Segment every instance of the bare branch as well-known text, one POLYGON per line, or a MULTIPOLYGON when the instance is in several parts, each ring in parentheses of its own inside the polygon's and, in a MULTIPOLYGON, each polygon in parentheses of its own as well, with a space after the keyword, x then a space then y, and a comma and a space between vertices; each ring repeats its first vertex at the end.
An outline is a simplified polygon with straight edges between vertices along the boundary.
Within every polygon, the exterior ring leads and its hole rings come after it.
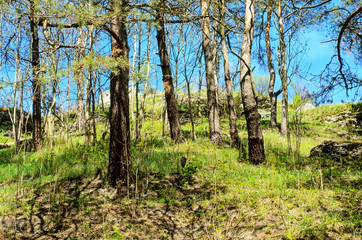
POLYGON ((62 48, 77 48, 77 46, 71 45, 56 45, 50 38, 50 36, 47 31, 47 20, 46 18, 43 22, 42 20, 43 26, 43 33, 46 40, 48 44, 54 48, 56 50, 62 48))
POLYGON ((340 46, 342 38, 344 32, 348 26, 351 20, 358 14, 362 12, 362 6, 360 6, 360 7, 350 14, 345 21, 340 31, 338 38, 337 44, 337 48, 338 60, 340 64, 339 71, 343 79, 345 84, 346 90, 348 89, 347 80, 343 72, 343 65, 344 65, 342 60, 340 46))
POLYGON ((323 5, 331 1, 332 0, 326 0, 318 4, 310 6, 306 6, 313 0, 310 0, 308 1, 304 4, 301 6, 297 8, 292 12, 285 16, 284 19, 288 18, 289 17, 298 11, 304 9, 310 9, 318 7, 323 5))
POLYGON ((320 42, 321 43, 325 43, 333 41, 337 41, 339 39, 335 38, 337 39, 331 39, 320 42))

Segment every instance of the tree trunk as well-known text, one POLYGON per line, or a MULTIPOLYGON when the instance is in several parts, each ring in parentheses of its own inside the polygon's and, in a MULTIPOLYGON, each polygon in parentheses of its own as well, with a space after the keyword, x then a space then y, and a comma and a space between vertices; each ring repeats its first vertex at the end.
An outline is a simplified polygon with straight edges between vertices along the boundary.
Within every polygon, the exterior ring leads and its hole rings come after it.
POLYGON ((213 3, 210 4, 213 4, 213 12, 214 16, 213 16, 215 20, 213 20, 211 29, 212 28, 213 29, 212 34, 213 38, 212 39, 212 54, 213 58, 214 74, 214 78, 216 89, 216 98, 219 99, 218 91, 218 87, 219 65, 220 56, 219 55, 219 34, 218 30, 219 26, 219 22, 218 20, 219 18, 218 13, 217 4, 213 3))
MULTIPOLYGON (((127 32, 125 22, 125 16, 119 16, 113 18, 111 25, 112 30, 117 34, 118 39, 112 36, 111 40, 112 44, 112 57, 115 59, 119 59, 118 72, 111 72, 110 97, 111 102, 110 111, 110 145, 109 154, 108 177, 108 182, 113 186, 123 189, 128 188, 133 175, 131 167, 130 150, 130 139, 129 116, 129 96, 128 92, 129 76, 129 71, 128 60, 129 49, 127 41, 127 32)), ((113 9, 118 9, 119 5, 113 1, 113 9)), ((123 8, 127 4, 127 1, 123 0, 122 3, 123 8)))
POLYGON ((145 116, 145 102, 148 89, 148 85, 150 70, 150 55, 151 39, 151 35, 150 37, 151 31, 151 27, 150 23, 147 23, 148 27, 147 36, 147 50, 146 54, 147 64, 146 75, 144 83, 143 94, 140 105, 140 119, 139 126, 140 136, 141 134, 142 127, 144 120, 145 116))
MULTIPOLYGON (((158 44, 159 54, 163 76, 163 84, 165 92, 166 103, 167 109, 167 114, 170 126, 171 139, 177 143, 184 141, 181 130, 178 111, 177 104, 174 92, 174 88, 172 78, 172 74, 171 70, 169 57, 167 52, 166 43, 164 24, 164 18, 162 10, 160 7, 157 10, 156 19, 158 23, 157 30, 157 34, 156 36, 158 44)), ((162 9, 163 4, 163 2, 160 5, 162 9)))
POLYGON ((23 93, 23 82, 21 78, 20 67, 20 43, 20 26, 19 21, 16 26, 16 42, 15 63, 15 72, 13 90, 14 97, 13 100, 13 109, 11 114, 10 109, 8 109, 8 113, 12 123, 12 127, 15 149, 15 154, 18 154, 19 146, 19 141, 21 136, 19 136, 22 130, 21 128, 22 116, 23 115, 20 115, 20 119, 17 115, 17 111, 18 91, 18 82, 21 81, 21 95, 19 101, 21 106, 21 110, 19 111, 22 111, 23 93), (20 132, 19 134, 18 136, 18 132, 20 132))
MULTIPOLYGON (((185 51, 183 51, 184 61, 184 73, 186 84, 188 96, 188 102, 187 100, 189 107, 189 112, 191 124, 192 130, 191 132, 193 141, 197 139, 196 136, 194 119, 192 109, 192 100, 191 93, 190 80, 187 73, 187 68, 188 64, 187 62, 186 55, 185 51)), ((187 37, 189 36, 185 36, 185 44, 187 41, 187 37)), ((191 74, 192 76, 193 70, 194 70, 196 65, 195 64, 191 74)), ((183 31, 183 27, 181 25, 181 32, 183 31)))
POLYGON ((281 1, 279 1, 278 12, 278 22, 279 44, 279 60, 278 58, 279 66, 279 72, 282 83, 282 93, 283 91, 282 98, 282 110, 281 131, 281 135, 283 136, 287 136, 288 134, 288 92, 287 71, 286 46, 284 38, 284 19, 282 16, 281 1))
POLYGON ((97 135, 96 128, 95 113, 96 109, 95 108, 95 93, 96 77, 96 73, 92 70, 91 69, 91 74, 93 74, 92 89, 91 88, 92 104, 92 121, 93 139, 93 145, 96 146, 97 144, 97 135))
MULTIPOLYGON (((84 97, 84 79, 83 81, 84 76, 80 66, 79 67, 79 68, 75 70, 74 75, 77 87, 77 127, 79 131, 84 131, 85 129, 85 118, 84 97)), ((80 61, 82 56, 84 55, 84 51, 83 48, 85 39, 84 38, 83 29, 79 28, 79 35, 77 40, 77 44, 78 48, 76 52, 75 60, 80 61)))
POLYGON ((135 91, 134 86, 135 88, 136 74, 135 65, 137 53, 137 45, 138 47, 137 40, 137 33, 136 35, 137 29, 137 24, 135 24, 134 35, 134 41, 133 54, 131 72, 131 95, 130 104, 131 124, 130 128, 131 134, 131 138, 134 139, 136 134, 136 126, 134 110, 135 95, 135 91))
POLYGON ((225 20, 225 15, 224 17, 225 11, 225 0, 220 0, 222 1, 220 7, 220 23, 221 21, 220 27, 220 31, 222 51, 224 62, 224 75, 227 93, 228 107, 229 122, 230 130, 230 136, 232 140, 233 144, 234 147, 239 148, 240 144, 240 141, 237 128, 237 124, 236 122, 237 118, 234 105, 232 86, 230 78, 229 65, 229 61, 226 42, 225 35, 224 25, 223 24, 225 20))
MULTIPOLYGON (((54 127, 54 120, 55 112, 54 108, 56 103, 56 94, 57 84, 58 78, 57 80, 55 76, 54 77, 52 84, 52 98, 51 103, 48 110, 47 119, 47 125, 48 129, 47 133, 48 143, 51 150, 53 149, 53 145, 54 127)), ((52 52, 52 64, 54 68, 53 70, 56 76, 57 70, 55 66, 56 62, 56 61, 54 58, 54 52, 52 52)))
MULTIPOLYGON (((95 97, 91 95, 94 94, 95 82, 96 81, 94 77, 95 77, 94 71, 92 67, 90 67, 87 72, 86 88, 85 109, 85 127, 86 137, 85 141, 86 145, 90 145, 90 135, 94 136, 93 137, 93 141, 95 144, 96 140, 96 135, 95 131, 92 130, 92 126, 93 123, 89 120, 91 120, 92 97, 93 99, 95 97)), ((89 39, 89 48, 91 52, 93 50, 94 38, 94 26, 89 26, 87 35, 86 36, 85 44, 83 45, 84 49, 89 39)), ((94 112, 92 112, 92 118, 94 118, 94 112)))
POLYGON ((247 126, 248 132, 249 154, 249 159, 251 163, 256 164, 262 163, 265 161, 264 144, 260 122, 260 114, 258 113, 256 95, 253 86, 251 75, 251 55, 253 35, 254 13, 254 0, 246 0, 245 7, 245 27, 243 37, 241 57, 240 72, 241 76, 240 79, 242 98, 247 126))
POLYGON ((29 21, 30 21, 31 39, 31 49, 32 59, 31 63, 32 67, 32 78, 33 76, 32 86, 33 96, 32 94, 33 112, 33 145, 35 152, 41 149, 42 140, 41 125, 41 89, 39 80, 40 70, 40 58, 39 47, 38 26, 38 22, 34 16, 35 14, 35 7, 34 0, 29 0, 30 5, 30 9, 31 15, 29 21))
POLYGON ((139 99, 140 87, 141 76, 140 78, 141 70, 141 49, 142 33, 140 28, 138 31, 138 50, 139 48, 138 55, 138 69, 137 67, 138 76, 136 79, 136 121, 136 125, 135 129, 136 135, 136 142, 138 142, 140 138, 140 103, 139 99))
POLYGON ((270 0, 268 2, 267 20, 265 26, 265 37, 268 67, 270 78, 268 90, 269 95, 271 103, 270 127, 273 128, 277 127, 277 97, 281 92, 280 90, 276 92, 274 92, 275 80, 275 72, 273 63, 271 47, 270 40, 270 27, 271 21, 272 7, 272 1, 270 0))
MULTIPOLYGON (((24 123, 24 112, 23 108, 24 96, 24 81, 25 80, 21 79, 20 92, 20 100, 19 98, 20 103, 19 108, 20 112, 18 128, 17 138, 18 140, 22 138, 22 135, 24 123)), ((16 150, 17 152, 17 149, 16 150)))
POLYGON ((85 111, 85 131, 86 133, 85 144, 88 145, 90 144, 91 126, 90 122, 91 110, 91 101, 92 83, 92 69, 88 69, 86 84, 86 92, 85 111))
POLYGON ((213 142, 217 144, 221 144, 221 139, 219 109, 219 104, 217 94, 217 86, 215 83, 215 70, 213 64, 213 59, 211 47, 211 43, 209 25, 208 8, 209 8, 207 0, 201 0, 201 12, 203 17, 202 22, 203 42, 202 40, 204 55, 206 72, 207 92, 208 111, 209 125, 209 131, 210 137, 213 142))

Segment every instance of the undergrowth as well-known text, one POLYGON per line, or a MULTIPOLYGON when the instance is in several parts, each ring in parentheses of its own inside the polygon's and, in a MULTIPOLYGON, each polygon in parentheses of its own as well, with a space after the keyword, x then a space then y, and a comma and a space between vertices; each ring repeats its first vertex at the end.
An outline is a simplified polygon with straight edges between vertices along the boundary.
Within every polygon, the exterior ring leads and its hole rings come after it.
MULTIPOLYGON (((140 181, 140 187, 133 186, 135 200, 131 198, 124 198, 106 203, 136 208, 144 205, 149 209, 165 206, 173 211, 182 211, 195 208, 195 217, 204 224, 205 234, 215 239, 232 239, 237 236, 242 239, 252 236, 260 238, 291 239, 358 239, 362 232, 362 207, 362 177, 361 164, 357 162, 346 162, 323 158, 317 159, 309 157, 310 149, 327 139, 343 139, 339 135, 318 124, 305 120, 300 149, 297 154, 289 154, 286 139, 281 137, 277 130, 268 129, 264 130, 264 137, 267 162, 258 166, 250 165, 245 156, 240 154, 238 150, 230 147, 230 142, 224 141, 222 146, 214 146, 207 137, 207 119, 197 119, 196 131, 198 139, 192 142, 188 137, 183 144, 174 145, 167 135, 161 138, 160 123, 156 119, 145 122, 142 141, 132 141, 131 150, 133 169, 140 181), (186 164, 182 168, 181 161, 184 157, 186 164), (153 195, 146 192, 151 190, 157 192, 153 195), (321 130, 315 138, 316 129, 321 130)), ((12 148, 0 149, 0 215, 4 216, 16 213, 22 215, 30 214, 32 207, 31 197, 42 186, 59 182, 72 182, 97 176, 106 181, 108 154, 108 140, 101 140, 101 134, 106 128, 102 125, 97 146, 85 145, 83 137, 73 137, 71 142, 55 145, 52 150, 46 148, 36 153, 23 150, 15 156, 12 148), (28 201, 19 201, 20 198, 31 199, 28 201)), ((131 222, 124 228, 114 226, 104 221, 101 235, 103 239, 122 239, 127 232, 135 231, 136 223, 131 222)), ((92 207, 83 199, 76 203, 85 211, 93 212, 98 210, 92 207)), ((305 119, 315 119, 323 116, 324 111, 321 107, 321 114, 311 111, 305 115, 305 119)), ((163 231, 157 239, 170 239, 172 234, 163 231)), ((291 140, 294 151, 297 136, 292 136, 291 140)), ((242 131, 239 136, 246 139, 246 131, 242 131)), ((182 126, 187 131, 191 130, 190 124, 182 126)), ((84 219, 84 231, 90 228, 84 219)), ((244 123, 240 120, 239 127, 244 123)), ((154 108, 160 108, 156 103, 154 108)), ((339 106, 329 108, 344 108, 339 106)))

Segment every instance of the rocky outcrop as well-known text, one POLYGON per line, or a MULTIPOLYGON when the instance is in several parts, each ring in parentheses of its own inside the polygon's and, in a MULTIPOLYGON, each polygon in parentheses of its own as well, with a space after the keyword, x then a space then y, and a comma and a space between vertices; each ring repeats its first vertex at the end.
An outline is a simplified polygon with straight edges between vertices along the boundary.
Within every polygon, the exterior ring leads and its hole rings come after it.
MULTIPOLYGON (((5 107, 0 107, 0 126, 12 126, 12 122, 10 117, 8 109, 4 108, 5 107)), ((25 125, 23 130, 30 131, 32 131, 33 127, 32 128, 32 123, 31 116, 28 120, 27 117, 28 113, 24 113, 23 123, 27 122, 27 125, 25 130, 25 125)), ((20 112, 21 111, 17 110, 17 121, 19 121, 20 117, 20 112)), ((12 111, 11 109, 10 111, 12 111)))
POLYGON ((327 141, 313 148, 310 153, 310 157, 320 157, 339 158, 343 158, 358 159, 362 160, 362 142, 339 142, 327 141))
POLYGON ((334 123, 341 127, 345 127, 353 129, 362 129, 362 112, 353 113, 350 111, 345 111, 347 112, 342 112, 331 116, 327 116, 325 120, 326 123, 334 123))
POLYGON ((11 125, 11 120, 8 112, 6 111, 4 111, 0 110, 0 125, 8 126, 11 125))
POLYGON ((298 110, 303 111, 315 108, 315 105, 313 103, 309 102, 305 102, 305 103, 301 105, 298 109, 298 110))

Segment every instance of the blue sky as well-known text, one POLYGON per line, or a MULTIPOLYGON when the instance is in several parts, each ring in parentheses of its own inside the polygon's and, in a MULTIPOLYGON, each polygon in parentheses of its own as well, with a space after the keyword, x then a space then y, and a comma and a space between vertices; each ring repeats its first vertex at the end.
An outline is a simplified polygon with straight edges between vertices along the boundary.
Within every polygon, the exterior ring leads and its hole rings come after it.
MULTIPOLYGON (((321 43, 322 42, 330 39, 323 27, 311 27, 306 29, 298 36, 301 43, 306 44, 305 49, 305 54, 303 55, 300 67, 306 79, 312 79, 314 75, 319 75, 331 59, 335 52, 336 41, 321 43)), ((360 100, 362 96, 362 92, 355 92, 358 90, 352 90, 348 92, 348 97, 345 90, 341 88, 333 90, 332 97, 333 103, 348 102, 354 102, 360 100)), ((350 64, 350 66, 357 70, 358 76, 362 77, 362 69, 357 66, 354 61, 353 55, 349 55, 343 54, 343 58, 350 64)), ((301 80, 301 84, 310 90, 316 92, 320 90, 317 85, 318 82, 301 80)), ((255 71, 255 75, 269 75, 267 68, 260 67, 255 71)), ((280 87, 280 81, 277 73, 277 80, 276 87, 280 87)), ((290 98, 294 95, 293 91, 290 87, 290 98)), ((275 69, 277 72, 277 65, 275 65, 275 69)), ((294 80, 299 82, 299 78, 294 80)))
MULTIPOLYGON (((329 40, 328 34, 325 27, 320 26, 306 28, 299 35, 300 43, 306 43, 305 50, 300 66, 306 79, 311 79, 312 75, 316 75, 320 74, 330 60, 335 51, 336 42, 321 43, 321 41, 329 40)), ((158 90, 163 90, 162 83, 162 76, 158 65, 159 57, 153 53, 158 50, 154 40, 152 45, 153 65, 154 72, 150 75, 151 81, 158 90)), ((358 93, 360 98, 355 98, 355 91, 350 91, 348 98, 344 89, 334 89, 333 103, 338 103, 342 101, 347 102, 355 101, 361 99, 362 93, 358 93)), ((254 76, 268 76, 267 66, 257 66, 257 61, 253 59, 253 63, 256 68, 254 72, 254 76)), ((318 89, 315 83, 309 82, 299 78, 294 80, 301 82, 301 85, 306 87, 312 91, 318 92, 318 89)), ((344 54, 344 58, 348 60, 349 64, 356 66, 353 60, 353 56, 344 54)), ((220 61, 220 85, 223 85, 222 58, 220 61)), ((133 37, 129 37, 129 44, 131 48, 130 61, 132 57, 133 37)), ((194 73, 193 80, 198 79, 198 69, 194 73)), ((277 80, 276 87, 280 86, 279 76, 277 75, 277 80)), ((358 74, 361 78, 362 74, 362 69, 358 69, 358 74)), ((289 89, 290 97, 293 96, 292 88, 289 89)), ((183 76, 179 76, 179 82, 183 81, 183 76)), ((277 41, 272 44, 276 47, 277 41)), ((232 55, 229 51, 229 57, 232 58, 232 55)), ((255 48, 257 44, 255 40, 254 44, 255 48)), ((146 50, 145 45, 141 49, 146 50)), ((277 67, 275 63, 275 69, 277 73, 277 67)), ((108 83, 104 86, 108 89, 108 83)), ((234 66, 229 66, 236 68, 236 63, 234 66)), ((7 76, 1 75, 2 78, 7 76)), ((272 35, 277 36, 273 32, 272 35)), ((196 41, 198 40, 195 35, 196 41)))
MULTIPOLYGON (((303 36, 308 43, 308 47, 304 62, 307 64, 309 63, 311 67, 310 69, 310 73, 315 75, 320 74, 325 67, 328 63, 335 52, 336 46, 336 41, 325 43, 320 43, 323 41, 329 40, 325 31, 320 31, 314 30, 312 31, 308 31, 308 35, 303 36)), ((358 100, 362 97, 362 93, 356 93, 359 94, 359 99, 355 97, 356 90, 350 90, 347 97, 345 89, 335 89, 333 99, 334 103, 345 102, 352 102, 358 100)), ((358 67, 355 63, 353 55, 349 55, 342 53, 343 59, 346 60, 350 67, 356 70, 359 77, 362 77, 362 69, 358 67)))

